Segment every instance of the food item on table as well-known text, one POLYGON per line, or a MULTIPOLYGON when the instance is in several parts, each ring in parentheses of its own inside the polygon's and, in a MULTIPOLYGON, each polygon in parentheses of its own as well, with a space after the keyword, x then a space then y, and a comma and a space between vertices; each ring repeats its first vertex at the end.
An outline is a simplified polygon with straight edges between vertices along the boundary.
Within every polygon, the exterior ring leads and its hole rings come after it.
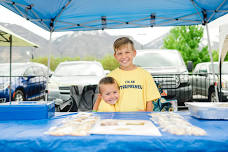
POLYGON ((117 128, 113 130, 120 131, 129 131, 131 129, 129 128, 117 128))
POLYGON ((126 125, 144 125, 146 123, 142 122, 127 122, 126 125))
POLYGON ((91 134, 111 134, 130 135, 136 135, 155 136, 161 136, 161 134, 158 129, 158 128, 154 126, 154 125, 151 121, 147 120, 132 120, 114 119, 101 119, 103 120, 99 120, 96 124, 90 131, 91 134))
POLYGON ((96 122, 99 118, 91 114, 87 113, 79 113, 79 114, 68 117, 64 119, 58 124, 55 126, 50 128, 46 134, 52 135, 55 136, 63 136, 67 135, 76 136, 85 136, 89 134, 89 130, 94 126, 96 122))
POLYGON ((117 126, 118 124, 119 123, 115 120, 111 119, 107 119, 103 120, 100 124, 102 126, 117 126))
POLYGON ((207 134, 206 131, 201 128, 195 126, 190 123, 184 119, 185 118, 176 113, 170 112, 166 112, 162 113, 152 113, 148 115, 152 116, 151 120, 158 124, 162 131, 164 131, 168 132, 172 134, 179 135, 188 135, 203 136, 207 134))

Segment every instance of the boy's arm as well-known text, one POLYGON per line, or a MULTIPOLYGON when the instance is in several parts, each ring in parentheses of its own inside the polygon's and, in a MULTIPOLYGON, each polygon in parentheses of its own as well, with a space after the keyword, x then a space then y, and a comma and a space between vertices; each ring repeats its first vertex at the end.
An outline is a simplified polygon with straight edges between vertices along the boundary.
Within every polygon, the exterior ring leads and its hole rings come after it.
POLYGON ((95 103, 93 107, 93 111, 97 111, 101 100, 101 96, 99 95, 98 95, 95 103))
POLYGON ((146 104, 146 112, 152 112, 154 107, 153 103, 151 102, 153 101, 147 101, 146 104))
POLYGON ((153 101, 147 101, 146 104, 146 110, 137 110, 140 111, 152 112, 154 108, 154 106, 152 102, 153 101))

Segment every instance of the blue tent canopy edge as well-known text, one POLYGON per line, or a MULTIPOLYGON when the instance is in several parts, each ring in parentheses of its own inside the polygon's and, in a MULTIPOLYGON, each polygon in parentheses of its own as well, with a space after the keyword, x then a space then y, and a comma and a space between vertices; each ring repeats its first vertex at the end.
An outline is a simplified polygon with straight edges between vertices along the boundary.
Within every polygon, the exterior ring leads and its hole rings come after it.
POLYGON ((228 0, 158 0, 131 0, 133 1, 125 0, 117 0, 113 1, 101 0, 34 0, 0 0, 0 4, 21 16, 29 20, 40 27, 48 31, 54 32, 55 31, 80 31, 99 30, 108 29, 131 28, 145 27, 164 26, 176 26, 189 25, 206 24, 228 13, 228 0))

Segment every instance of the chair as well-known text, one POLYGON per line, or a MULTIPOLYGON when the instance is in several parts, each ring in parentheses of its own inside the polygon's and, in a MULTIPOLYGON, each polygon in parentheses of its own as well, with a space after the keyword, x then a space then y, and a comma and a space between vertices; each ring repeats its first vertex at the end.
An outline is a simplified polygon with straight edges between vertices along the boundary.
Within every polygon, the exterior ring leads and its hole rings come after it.
POLYGON ((97 85, 88 85, 84 86, 71 86, 70 91, 71 98, 73 102, 73 106, 71 111, 79 111, 77 112, 84 111, 92 111, 94 103, 95 103, 98 93, 98 89, 97 85))

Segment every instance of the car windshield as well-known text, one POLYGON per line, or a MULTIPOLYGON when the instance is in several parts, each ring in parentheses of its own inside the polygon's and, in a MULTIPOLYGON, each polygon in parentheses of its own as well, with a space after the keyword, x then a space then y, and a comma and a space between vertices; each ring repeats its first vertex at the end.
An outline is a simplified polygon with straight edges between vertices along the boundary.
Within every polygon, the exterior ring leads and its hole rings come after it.
MULTIPOLYGON (((24 70, 25 70, 25 66, 23 65, 18 65, 12 64, 11 67, 11 75, 14 76, 21 76, 24 70)), ((9 76, 10 74, 10 65, 8 64, 1 64, 0 72, 0 76, 9 76)))
POLYGON ((74 63, 70 64, 61 64, 59 65, 54 73, 55 76, 98 76, 103 75, 103 69, 100 65, 93 63, 74 63))
POLYGON ((134 64, 138 66, 145 67, 157 67, 155 68, 159 67, 176 66, 180 66, 184 65, 183 61, 179 54, 175 52, 169 51, 171 52, 167 51, 165 53, 163 52, 148 52, 138 53, 134 60, 134 64), (179 59, 181 60, 178 60, 179 59))
MULTIPOLYGON (((228 62, 224 62, 222 65, 222 73, 224 74, 228 74, 228 62)), ((218 63, 214 63, 214 67, 215 73, 219 73, 219 68, 218 63)), ((209 70, 211 74, 212 72, 212 66, 210 63, 209 70)))

